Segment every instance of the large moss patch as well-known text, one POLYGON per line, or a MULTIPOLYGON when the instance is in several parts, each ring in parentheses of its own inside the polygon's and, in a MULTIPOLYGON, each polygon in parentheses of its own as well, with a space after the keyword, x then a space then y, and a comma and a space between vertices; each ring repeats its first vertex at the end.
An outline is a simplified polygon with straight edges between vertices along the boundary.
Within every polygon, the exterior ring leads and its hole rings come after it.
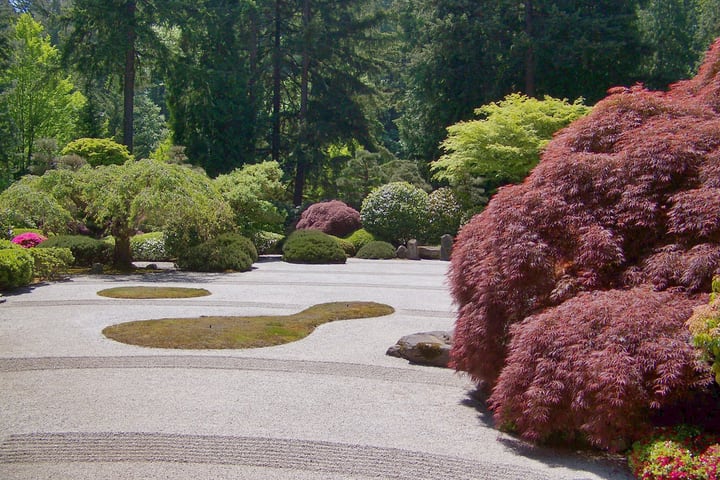
POLYGON ((211 294, 208 290, 197 288, 169 287, 129 286, 131 287, 119 287, 102 290, 97 293, 98 295, 111 298, 134 299, 151 299, 174 298, 192 298, 206 296, 211 294))
POLYGON ((147 347, 181 349, 233 349, 265 347, 292 342, 306 337, 318 326, 332 321, 376 317, 392 314, 395 310, 387 305, 370 302, 336 302, 316 305, 296 314, 283 316, 228 316, 189 318, 172 318, 129 322, 108 327, 103 330, 103 334, 109 338, 123 343, 147 347))

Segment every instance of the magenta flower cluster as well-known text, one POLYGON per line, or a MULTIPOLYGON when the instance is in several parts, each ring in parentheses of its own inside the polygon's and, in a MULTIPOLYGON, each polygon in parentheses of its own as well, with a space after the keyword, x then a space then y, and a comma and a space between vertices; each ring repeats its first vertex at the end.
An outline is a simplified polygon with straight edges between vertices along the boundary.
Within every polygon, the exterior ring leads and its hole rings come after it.
POLYGON ((10 241, 25 248, 31 248, 35 247, 47 238, 36 233, 31 232, 27 232, 16 236, 10 241))

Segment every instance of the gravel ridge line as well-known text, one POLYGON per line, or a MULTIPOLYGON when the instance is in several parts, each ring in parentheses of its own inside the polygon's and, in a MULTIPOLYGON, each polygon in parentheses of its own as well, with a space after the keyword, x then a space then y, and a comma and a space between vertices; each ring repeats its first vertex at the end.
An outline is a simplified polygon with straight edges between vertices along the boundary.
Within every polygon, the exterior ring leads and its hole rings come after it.
POLYGON ((14 372, 89 369, 197 369, 267 371, 296 373, 367 379, 390 382, 447 386, 463 386, 463 380, 457 376, 442 377, 426 373, 424 369, 431 368, 429 373, 436 371, 431 366, 421 369, 399 368, 361 364, 315 361, 219 356, 162 356, 104 356, 82 357, 36 357, 0 358, 0 372, 14 372))
POLYGON ((461 458, 390 448, 319 441, 276 438, 212 436, 151 433, 123 433, 119 432, 85 433, 39 433, 10 435, 0 446, 0 464, 76 462, 85 463, 110 462, 160 462, 214 464, 292 469, 370 477, 415 480, 436 480, 440 478, 450 478, 456 480, 512 480, 523 478, 542 480, 554 478, 541 471, 509 464, 485 462, 480 463, 461 458))

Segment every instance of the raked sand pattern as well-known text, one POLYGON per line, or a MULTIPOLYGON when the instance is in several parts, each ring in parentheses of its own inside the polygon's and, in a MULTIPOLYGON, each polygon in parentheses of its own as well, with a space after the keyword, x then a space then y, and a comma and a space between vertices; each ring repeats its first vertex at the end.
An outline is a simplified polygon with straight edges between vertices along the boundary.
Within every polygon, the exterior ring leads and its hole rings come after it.
POLYGON ((339 479, 624 479, 631 478, 620 462, 564 451, 531 447, 490 427, 490 415, 471 398, 472 383, 449 370, 417 366, 383 354, 400 336, 420 331, 450 329, 454 320, 453 306, 444 280, 448 264, 440 261, 350 261, 345 265, 296 265, 261 261, 252 272, 222 275, 174 272, 132 276, 82 276, 7 296, 0 309, 0 480, 33 479, 293 479, 298 480, 339 479), (161 350, 119 344, 101 336, 103 327, 119 322, 172 316, 289 314, 318 303, 345 300, 376 301, 396 308, 392 316, 328 323, 300 342, 263 349, 208 351, 161 350), (122 300, 98 298, 96 291, 121 284, 200 287, 210 290, 213 295, 189 300, 122 300))

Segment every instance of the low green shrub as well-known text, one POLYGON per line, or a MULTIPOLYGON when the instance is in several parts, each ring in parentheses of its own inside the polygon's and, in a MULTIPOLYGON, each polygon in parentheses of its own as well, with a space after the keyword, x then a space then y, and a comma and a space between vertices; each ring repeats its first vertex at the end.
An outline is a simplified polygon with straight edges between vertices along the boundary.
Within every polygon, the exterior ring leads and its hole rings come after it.
POLYGON ((659 429, 646 440, 635 442, 628 458, 629 465, 637 479, 645 480, 665 480, 686 479, 690 480, 713 479, 717 478, 718 468, 720 464, 720 438, 716 435, 702 434, 698 428, 681 425, 676 427, 659 429))
POLYGON ((351 257, 356 254, 356 250, 353 244, 347 240, 333 235, 331 236, 340 246, 344 252, 347 257, 351 257))
POLYGON ((78 266, 91 266, 95 263, 100 263, 105 264, 111 262, 113 251, 113 246, 106 242, 82 235, 58 235, 49 238, 37 246, 40 248, 48 248, 52 247, 69 248, 75 260, 73 265, 78 266))
POLYGON ((376 240, 376 238, 371 233, 364 229, 359 229, 347 237, 345 239, 353 245, 356 252, 360 250, 366 244, 376 240))
POLYGON ((33 267, 34 263, 33 258, 26 248, 9 248, 0 250, 0 290, 19 287, 29 285, 33 279, 33 267))
POLYGON ((284 237, 284 235, 273 232, 263 231, 253 233, 252 240, 259 254, 274 254, 282 252, 280 246, 284 237))
POLYGON ((169 261, 171 258, 165 247, 165 235, 161 232, 152 232, 133 236, 130 240, 131 251, 133 260, 138 261, 169 261))
POLYGON ((292 263, 309 263, 313 264, 342 263, 346 263, 346 256, 338 242, 328 235, 317 230, 297 230, 288 237, 283 247, 283 260, 292 263))
POLYGON ((687 325, 692 335, 692 342, 695 347, 699 349, 704 359, 712 364, 712 370, 715 375, 716 382, 720 384, 720 298, 717 297, 720 292, 720 277, 714 277, 712 283, 712 291, 709 304, 698 307, 694 309, 693 314, 687 322, 687 325))
POLYGON ((207 272, 220 272, 229 270, 236 271, 247 271, 258 258, 258 254, 252 242, 248 239, 238 234, 226 233, 188 249, 180 254, 177 260, 178 267, 184 270, 207 272))
POLYGON ((2 239, 0 239, 0 250, 9 249, 17 249, 24 248, 19 245, 14 243, 10 240, 2 239))
POLYGON ((69 143, 61 152, 62 156, 72 155, 76 155, 86 160, 91 166, 110 165, 114 164, 120 165, 133 158, 126 146, 119 144, 111 139, 99 138, 80 138, 69 143))
POLYGON ((357 252, 356 257, 363 259, 392 259, 396 257, 396 250, 391 243, 380 241, 374 241, 365 245, 357 252))
POLYGON ((72 265, 74 261, 73 254, 69 248, 51 247, 47 248, 32 248, 27 250, 32 256, 34 263, 34 276, 41 280, 54 280, 67 272, 68 267, 72 265))

